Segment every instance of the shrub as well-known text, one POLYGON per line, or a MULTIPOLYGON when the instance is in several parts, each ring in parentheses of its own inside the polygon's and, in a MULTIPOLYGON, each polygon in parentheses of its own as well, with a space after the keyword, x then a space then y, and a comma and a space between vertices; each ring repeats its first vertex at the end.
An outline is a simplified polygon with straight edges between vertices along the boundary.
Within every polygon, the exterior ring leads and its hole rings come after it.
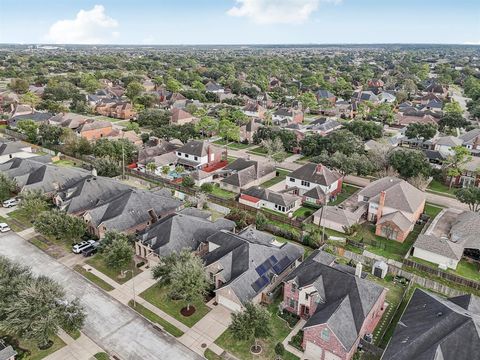
POLYGON ((201 185, 201 190, 204 192, 210 193, 212 192, 214 187, 212 183, 205 183, 201 185))
POLYGON ((143 266, 144 264, 145 266, 145 262, 143 261, 141 261, 135 265, 137 266, 135 267, 139 268, 143 266))
POLYGON ((275 352, 276 354, 281 356, 284 355, 285 351, 285 349, 282 343, 280 343, 280 342, 276 344, 275 348, 275 352))

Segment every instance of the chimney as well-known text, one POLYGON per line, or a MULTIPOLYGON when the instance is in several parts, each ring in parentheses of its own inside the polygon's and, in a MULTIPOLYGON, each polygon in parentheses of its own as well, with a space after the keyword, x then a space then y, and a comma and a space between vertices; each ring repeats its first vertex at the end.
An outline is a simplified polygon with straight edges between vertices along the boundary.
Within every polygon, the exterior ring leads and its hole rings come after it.
POLYGON ((316 173, 320 173, 322 170, 322 164, 317 164, 316 167, 316 173))
POLYGON ((361 278, 363 265, 361 264, 363 263, 358 262, 355 269, 355 276, 359 277, 360 278, 361 278))
POLYGON ((380 197, 377 211, 376 216, 376 221, 378 222, 382 216, 385 202, 386 193, 387 192, 383 191, 380 193, 380 197))

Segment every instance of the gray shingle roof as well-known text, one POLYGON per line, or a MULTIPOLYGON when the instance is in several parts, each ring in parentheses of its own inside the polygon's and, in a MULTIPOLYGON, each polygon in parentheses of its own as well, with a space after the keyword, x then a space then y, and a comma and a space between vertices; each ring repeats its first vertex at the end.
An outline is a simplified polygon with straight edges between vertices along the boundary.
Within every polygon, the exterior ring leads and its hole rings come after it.
POLYGON ((275 243, 275 239, 272 235, 265 234, 253 229, 249 229, 237 235, 229 232, 221 231, 208 238, 208 241, 215 244, 219 247, 206 254, 203 258, 207 266, 218 262, 223 269, 222 274, 226 282, 221 288, 228 287, 232 290, 242 303, 249 301, 263 290, 271 281, 267 274, 281 273, 297 259, 301 257, 304 251, 301 246, 290 243, 285 243, 279 246, 275 243), (265 271, 263 274, 265 281, 260 287, 258 282, 262 276, 259 272, 260 266, 266 264, 267 259, 269 265, 265 267, 265 271))
POLYGON ((325 166, 321 164, 307 163, 298 169, 289 174, 288 176, 296 179, 308 181, 312 183, 321 185, 328 186, 332 184, 342 177, 338 172, 331 170, 325 166))
POLYGON ((399 228, 403 231, 405 232, 409 230, 412 224, 410 220, 407 218, 405 216, 402 212, 398 211, 384 215, 378 220, 377 224, 383 224, 387 222, 391 222, 395 224, 399 228))
POLYGON ((473 129, 470 131, 465 133, 458 137, 463 141, 463 144, 473 144, 473 143, 477 136, 480 136, 480 128, 475 128, 477 129, 473 129))
POLYGON ((200 157, 205 156, 209 153, 208 152, 209 147, 211 147, 211 151, 213 152, 218 151, 221 149, 206 141, 194 140, 188 142, 178 149, 175 151, 179 152, 200 157))
POLYGON ((417 248, 438 254, 454 260, 460 260, 462 256, 463 252, 463 247, 459 245, 452 242, 445 238, 441 238, 434 235, 430 235, 420 234, 415 242, 413 246, 417 248))
POLYGON ((285 278, 285 282, 294 281, 299 288, 313 286, 319 295, 319 303, 315 312, 306 323, 304 329, 326 323, 346 349, 350 350, 354 344, 365 320, 370 311, 376 303, 384 290, 384 288, 374 283, 351 274, 338 267, 333 267, 326 264, 324 258, 319 256, 322 251, 316 250, 297 268, 285 278))
POLYGON ((0 360, 8 360, 14 357, 17 353, 13 348, 11 345, 6 346, 0 339, 0 360))
POLYGON ((480 249, 480 214, 470 211, 465 211, 457 217, 456 221, 453 225, 450 231, 450 239, 455 242, 461 245, 465 248, 480 249))
POLYGON ((280 193, 276 192, 263 188, 259 186, 253 186, 249 188, 242 191, 242 194, 248 195, 266 201, 279 205, 284 206, 288 206, 294 203, 297 199, 297 197, 286 193, 280 193))
POLYGON ((259 179, 266 175, 275 171, 275 167, 273 165, 266 162, 262 162, 240 158, 237 158, 236 160, 226 166, 223 171, 231 172, 231 174, 221 181, 228 184, 240 187, 247 186, 251 182, 255 180, 259 179))
POLYGON ((439 359, 446 360, 466 360, 477 359, 480 352, 480 317, 478 313, 462 307, 462 301, 458 299, 445 299, 420 289, 415 289, 412 297, 400 319, 395 329, 392 337, 383 355, 382 360, 435 360, 439 359))

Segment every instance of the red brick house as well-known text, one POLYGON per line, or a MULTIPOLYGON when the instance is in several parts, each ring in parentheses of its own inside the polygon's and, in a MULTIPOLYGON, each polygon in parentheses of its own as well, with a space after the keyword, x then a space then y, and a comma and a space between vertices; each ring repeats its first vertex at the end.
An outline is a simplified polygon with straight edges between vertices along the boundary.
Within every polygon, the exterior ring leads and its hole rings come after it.
POLYGON ((90 141, 97 140, 101 138, 110 136, 113 130, 112 127, 112 123, 108 121, 100 121, 89 119, 77 128, 76 131, 78 135, 90 141))
POLYGON ((205 141, 194 140, 187 143, 175 151, 175 153, 178 159, 177 163, 191 169, 196 169, 203 170, 214 167, 218 168, 226 166, 228 162, 226 161, 227 153, 226 149, 215 145, 209 142, 205 141))
POLYGON ((171 112, 171 116, 170 123, 172 124, 179 125, 183 125, 189 123, 196 122, 197 118, 188 112, 182 109, 178 108, 174 108, 171 112))
POLYGON ((306 321, 303 327, 303 336, 302 347, 304 351, 304 358, 324 360, 330 359, 341 360, 351 360, 362 337, 373 332, 385 310, 385 303, 386 289, 366 279, 366 275, 361 271, 361 267, 354 269, 348 266, 335 264, 333 256, 317 249, 298 267, 289 274, 284 280, 284 296, 282 304, 283 310, 296 314, 306 321))
POLYGON ((131 119, 136 115, 131 104, 127 102, 113 100, 111 101, 101 102, 95 107, 95 111, 99 114, 105 116, 121 119, 131 119))

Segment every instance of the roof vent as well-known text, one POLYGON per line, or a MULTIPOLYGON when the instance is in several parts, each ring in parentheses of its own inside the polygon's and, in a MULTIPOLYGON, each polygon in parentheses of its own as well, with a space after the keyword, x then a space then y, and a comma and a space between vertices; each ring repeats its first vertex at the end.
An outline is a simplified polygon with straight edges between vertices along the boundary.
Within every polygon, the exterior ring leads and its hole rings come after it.
POLYGON ((439 311, 441 312, 437 312, 436 316, 439 317, 441 317, 443 314, 443 312, 439 311))

